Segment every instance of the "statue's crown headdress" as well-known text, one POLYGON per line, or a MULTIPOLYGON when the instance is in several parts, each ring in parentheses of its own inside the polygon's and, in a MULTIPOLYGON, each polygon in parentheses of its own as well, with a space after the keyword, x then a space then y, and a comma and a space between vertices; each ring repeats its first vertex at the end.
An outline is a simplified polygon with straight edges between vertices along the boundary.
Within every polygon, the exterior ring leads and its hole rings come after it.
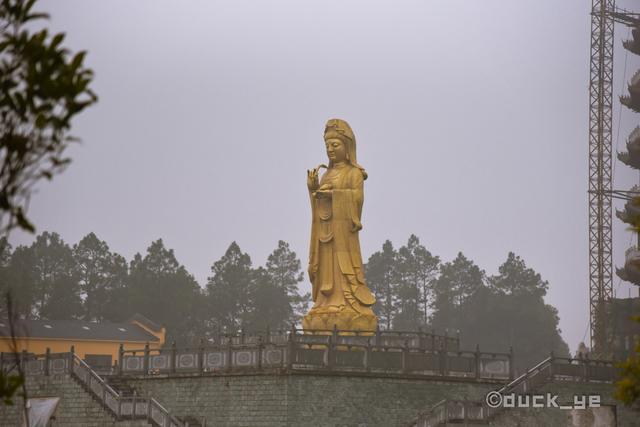
POLYGON ((343 120, 339 119, 331 119, 327 121, 325 126, 324 139, 335 138, 347 138, 353 142, 355 142, 355 136, 352 130, 347 122, 343 120))

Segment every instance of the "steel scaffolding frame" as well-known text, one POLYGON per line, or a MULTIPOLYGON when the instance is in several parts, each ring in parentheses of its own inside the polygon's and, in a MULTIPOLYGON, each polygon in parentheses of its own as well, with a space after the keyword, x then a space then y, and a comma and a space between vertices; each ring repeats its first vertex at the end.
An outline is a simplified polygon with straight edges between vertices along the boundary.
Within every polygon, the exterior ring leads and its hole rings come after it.
POLYGON ((590 310, 590 342, 593 353, 606 356, 609 352, 608 316, 606 312, 608 303, 613 295, 612 276, 612 119, 613 79, 613 52, 615 0, 592 0, 591 29, 590 94, 589 131, 589 288, 590 310))

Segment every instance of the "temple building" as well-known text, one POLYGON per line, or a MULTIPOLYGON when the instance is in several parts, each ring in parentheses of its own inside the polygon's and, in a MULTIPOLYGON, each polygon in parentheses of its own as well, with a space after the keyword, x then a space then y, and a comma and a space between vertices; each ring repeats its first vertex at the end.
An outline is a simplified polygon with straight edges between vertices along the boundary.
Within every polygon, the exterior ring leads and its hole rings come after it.
MULTIPOLYGON (((75 353, 91 365, 97 367, 110 367, 118 358, 120 343, 127 350, 142 349, 148 343, 150 349, 158 349, 164 345, 166 330, 143 316, 136 313, 128 322, 120 323, 102 322, 98 323, 79 320, 19 320, 14 328, 19 352, 25 351, 32 354, 45 354, 48 348, 52 353, 68 352, 73 345, 75 353)), ((10 323, 5 319, 0 319, 0 352, 7 353, 13 352, 11 341, 10 323)))

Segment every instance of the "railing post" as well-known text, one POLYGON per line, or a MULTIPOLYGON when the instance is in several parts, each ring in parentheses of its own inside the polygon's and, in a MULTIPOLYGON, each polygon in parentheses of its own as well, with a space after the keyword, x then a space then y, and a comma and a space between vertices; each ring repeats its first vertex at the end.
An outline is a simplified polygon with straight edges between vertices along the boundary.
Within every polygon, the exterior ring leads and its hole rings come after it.
POLYGON ((456 331, 455 346, 455 351, 460 351, 460 330, 458 330, 456 331))
POLYGON ((149 373, 150 368, 149 361, 149 355, 150 349, 149 350, 149 345, 148 341, 145 345, 144 349, 143 362, 143 367, 144 375, 148 375, 149 373))
POLYGON ((233 340, 232 336, 228 336, 227 347, 227 370, 230 371, 232 370, 233 361, 232 358, 233 354, 232 347, 232 340, 233 340))
POLYGON ((479 379, 481 375, 481 368, 480 353, 479 344, 477 344, 474 356, 475 356, 475 379, 479 379))
POLYGON ((440 349, 436 352, 439 356, 439 366, 440 374, 441 376, 445 376, 447 372, 447 366, 446 368, 447 360, 447 353, 444 349, 440 349))
POLYGON ((467 425, 467 401, 466 396, 463 397, 462 410, 462 417, 464 425, 467 425))
POLYGON ((44 367, 44 374, 45 376, 49 376, 50 374, 50 366, 51 352, 49 347, 47 347, 46 350, 45 354, 44 367))
POLYGON ((403 349, 402 347, 401 362, 401 369, 403 373, 407 373, 408 371, 408 359, 409 343, 407 339, 405 339, 403 349))
POLYGON ((20 365, 25 371, 26 373, 26 364, 27 354, 26 350, 22 350, 20 353, 19 360, 20 365))
POLYGON ((70 351, 68 362, 69 364, 68 369, 69 373, 73 373, 74 358, 75 352, 75 346, 71 344, 70 351))
POLYGON ((333 366, 333 350, 334 346, 333 341, 333 335, 328 336, 328 344, 325 351, 326 363, 326 369, 331 370, 333 366))
POLYGON ((550 357, 549 368, 549 373, 548 377, 549 381, 552 381, 554 377, 554 372, 553 368, 554 358, 555 358, 553 350, 552 351, 551 349, 549 359, 550 357))
POLYGON ((148 394, 147 397, 147 420, 151 420, 151 412, 152 398, 151 394, 148 394))
POLYGON ((424 334, 422 330, 422 327, 418 327, 418 348, 422 350, 424 350, 424 334))
POLYGON ((137 392, 134 388, 133 392, 132 401, 132 418, 135 419, 136 415, 137 394, 137 392))
POLYGON ((199 342, 198 357, 198 371, 201 375, 204 371, 204 340, 201 338, 199 342))
POLYGON ((124 350, 122 342, 119 346, 118 355, 118 376, 122 376, 123 372, 124 351, 124 350))
POLYGON ((378 324, 376 328, 375 339, 375 344, 376 346, 380 346, 381 344, 381 334, 379 325, 378 324))
POLYGON ((176 342, 174 341, 172 342, 171 351, 171 361, 170 365, 171 373, 175 375, 176 369, 176 365, 177 359, 176 361, 177 353, 176 342))
POLYGON ((587 382, 589 379, 588 369, 589 363, 589 356, 587 352, 583 361, 583 381, 587 382))
POLYGON ((431 350, 434 351, 438 350, 436 347, 436 338, 435 329, 432 329, 431 332, 431 350))
POLYGON ((296 333, 294 324, 293 323, 291 329, 287 342, 287 369, 291 370, 293 366, 295 347, 294 349, 295 343, 295 333, 296 333))
POLYGON ((121 412, 122 396, 121 392, 118 392, 117 399, 117 420, 120 420, 121 418, 121 412))
POLYGON ((245 344, 245 331, 243 326, 241 329, 240 340, 240 344, 245 344))
POLYGON ((370 373, 371 361, 371 351, 372 353, 371 346, 371 340, 370 336, 367 340, 367 345, 365 353, 364 366, 366 371, 370 373))
POLYGON ((512 380, 515 378, 514 354, 512 345, 511 347, 510 345, 509 352, 508 360, 509 362, 509 379, 512 380))

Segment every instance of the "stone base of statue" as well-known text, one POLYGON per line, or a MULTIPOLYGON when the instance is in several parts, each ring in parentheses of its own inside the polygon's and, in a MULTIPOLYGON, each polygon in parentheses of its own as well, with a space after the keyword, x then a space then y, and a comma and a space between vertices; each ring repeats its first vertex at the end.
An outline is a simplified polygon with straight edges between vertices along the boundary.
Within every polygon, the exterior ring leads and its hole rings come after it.
POLYGON ((377 327, 377 319, 376 315, 359 313, 353 309, 345 307, 341 310, 335 310, 334 307, 319 307, 310 310, 308 314, 303 317, 302 325, 304 330, 331 330, 335 329, 345 331, 375 331, 377 327))

